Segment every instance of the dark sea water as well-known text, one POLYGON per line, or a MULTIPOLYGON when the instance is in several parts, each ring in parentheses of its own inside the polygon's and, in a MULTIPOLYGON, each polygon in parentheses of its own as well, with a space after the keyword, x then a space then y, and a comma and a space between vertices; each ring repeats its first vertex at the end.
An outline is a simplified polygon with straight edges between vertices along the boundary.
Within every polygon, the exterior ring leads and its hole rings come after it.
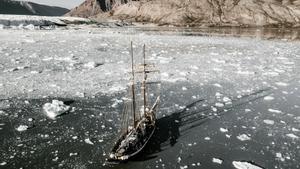
POLYGON ((0 163, 5 164, 0 168, 122 168, 126 169, 135 168, 218 168, 227 169, 234 168, 232 161, 246 161, 262 168, 299 168, 300 148, 300 139, 288 136, 290 133, 300 137, 300 111, 299 104, 300 100, 299 81, 296 79, 287 86, 276 88, 272 87, 259 89, 240 96, 229 96, 232 104, 225 102, 224 107, 218 107, 216 103, 223 103, 215 95, 216 89, 210 86, 201 86, 185 83, 163 84, 162 102, 160 112, 158 113, 157 128, 154 135, 142 153, 132 160, 121 164, 108 164, 105 160, 117 137, 121 114, 122 104, 112 107, 116 99, 120 99, 124 94, 105 95, 99 94, 94 98, 51 98, 28 100, 14 98, 1 100, 1 106, 3 111, 0 116, 0 140, 1 146, 0 163), (53 99, 58 99, 75 108, 75 111, 61 116, 54 120, 49 119, 43 112, 42 105, 53 99), (26 131, 20 132, 15 129, 21 124, 29 127, 26 131), (238 139, 247 134, 248 140, 238 139), (221 164, 212 161, 214 159, 222 160, 221 164), (188 88, 183 93, 180 89, 184 86, 188 88), (271 96, 272 100, 265 96, 271 96))

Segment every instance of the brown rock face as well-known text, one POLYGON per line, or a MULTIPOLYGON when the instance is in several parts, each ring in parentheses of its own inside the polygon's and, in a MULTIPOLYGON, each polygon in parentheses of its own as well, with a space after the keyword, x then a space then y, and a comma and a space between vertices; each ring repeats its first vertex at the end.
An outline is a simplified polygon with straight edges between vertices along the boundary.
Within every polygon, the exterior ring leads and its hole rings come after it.
POLYGON ((104 14, 110 18, 144 22, 151 22, 161 24, 169 24, 179 26, 261 26, 300 26, 300 0, 142 0, 138 1, 126 0, 88 0, 80 6, 70 12, 70 15, 87 17, 92 16, 100 16, 104 14))

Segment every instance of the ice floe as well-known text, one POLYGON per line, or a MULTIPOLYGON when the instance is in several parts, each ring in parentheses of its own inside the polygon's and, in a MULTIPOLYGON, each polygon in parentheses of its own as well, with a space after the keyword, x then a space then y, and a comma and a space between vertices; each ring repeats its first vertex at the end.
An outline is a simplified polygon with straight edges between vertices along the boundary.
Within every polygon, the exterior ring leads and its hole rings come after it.
POLYGON ((280 86, 285 87, 289 85, 290 84, 288 84, 284 82, 278 82, 274 83, 278 86, 280 86))
POLYGON ((182 166, 180 166, 180 169, 187 169, 189 167, 186 165, 182 166))
POLYGON ((25 131, 29 128, 27 125, 21 125, 15 129, 20 132, 25 131))
POLYGON ((273 109, 269 108, 268 111, 270 112, 279 114, 283 112, 281 110, 273 109))
POLYGON ((93 62, 90 62, 86 63, 82 66, 88 69, 93 69, 99 66, 100 65, 102 65, 98 63, 91 61, 93 62))
POLYGON ((228 129, 224 128, 220 128, 220 130, 223 134, 224 133, 228 132, 228 129))
POLYGON ((276 154, 276 158, 280 159, 281 161, 285 161, 285 160, 282 155, 282 153, 278 152, 276 154))
POLYGON ((233 161, 232 163, 235 168, 238 169, 262 169, 264 168, 260 167, 248 162, 237 161, 233 161))
POLYGON ((230 98, 225 96, 224 98, 223 96, 223 102, 228 103, 232 101, 230 98))
POLYGON ((224 107, 224 104, 219 102, 218 102, 214 104, 216 105, 214 106, 219 107, 224 107))
POLYGON ((3 166, 7 164, 7 162, 2 162, 1 161, 0 166, 3 166))
POLYGON ((242 135, 238 135, 237 138, 238 139, 241 141, 247 141, 252 139, 246 134, 240 134, 242 135))
POLYGON ((270 96, 266 96, 265 95, 264 100, 269 101, 274 100, 274 97, 270 96))
POLYGON ((222 88, 222 85, 221 85, 217 83, 214 83, 216 84, 212 84, 216 87, 222 88))
POLYGON ((208 140, 207 141, 212 139, 209 137, 205 137, 204 140, 208 140))
POLYGON ((89 138, 87 138, 83 141, 86 141, 84 142, 91 145, 95 145, 94 144, 89 138))
POLYGON ((286 134, 286 136, 291 138, 294 139, 299 139, 299 136, 296 135, 292 133, 288 133, 290 134, 286 134))
POLYGON ((272 120, 267 119, 263 120, 264 123, 269 125, 273 125, 274 123, 274 121, 272 120))
POLYGON ((213 163, 222 164, 223 162, 224 161, 218 158, 213 158, 212 161, 213 163))
POLYGON ((57 100, 52 100, 52 103, 48 103, 44 104, 43 108, 46 113, 46 114, 49 118, 54 119, 58 116, 59 116, 65 113, 70 110, 70 106, 64 104, 64 102, 57 100))

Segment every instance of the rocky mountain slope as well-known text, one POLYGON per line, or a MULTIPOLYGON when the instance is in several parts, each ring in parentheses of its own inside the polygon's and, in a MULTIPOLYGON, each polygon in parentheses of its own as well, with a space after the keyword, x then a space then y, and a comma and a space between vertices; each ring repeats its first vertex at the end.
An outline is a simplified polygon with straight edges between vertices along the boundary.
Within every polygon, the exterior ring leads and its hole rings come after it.
POLYGON ((0 3, 0 14, 13 14, 28 15, 32 15, 51 16, 61 16, 69 12, 69 10, 65 8, 42 5, 30 2, 20 1, 5 0, 1 0, 0 3))
POLYGON ((91 16, 99 18, 108 17, 114 19, 144 22, 152 22, 161 25, 192 26, 273 26, 300 27, 300 0, 141 0, 137 1, 125 0, 86 0, 84 3, 72 10, 68 15, 74 16, 89 17, 91 16))

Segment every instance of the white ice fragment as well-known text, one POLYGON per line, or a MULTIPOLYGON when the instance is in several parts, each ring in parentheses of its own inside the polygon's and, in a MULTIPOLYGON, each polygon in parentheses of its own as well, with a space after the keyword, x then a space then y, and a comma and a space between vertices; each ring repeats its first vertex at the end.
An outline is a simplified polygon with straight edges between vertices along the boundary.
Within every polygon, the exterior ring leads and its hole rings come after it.
POLYGON ((241 70, 237 71, 237 74, 246 75, 254 75, 255 73, 256 72, 248 71, 239 71, 241 70))
POLYGON ((245 112, 251 112, 251 109, 245 109, 245 112))
POLYGON ((282 154, 279 152, 280 153, 276 153, 276 158, 282 158, 282 154))
POLYGON ((204 140, 208 140, 207 141, 212 139, 209 137, 205 137, 204 140))
POLYGON ((160 74, 162 75, 160 76, 165 77, 169 77, 169 74, 165 72, 160 74))
POLYGON ((220 92, 216 92, 215 96, 218 98, 222 96, 224 94, 218 93, 220 92))
POLYGON ((187 89, 187 88, 183 86, 182 89, 184 91, 188 90, 187 89))
POLYGON ((54 161, 54 162, 58 160, 60 158, 57 157, 51 160, 54 161))
POLYGON ((92 69, 97 67, 99 65, 97 63, 93 62, 90 62, 86 63, 82 66, 88 69, 92 69))
POLYGON ((255 165, 248 162, 234 161, 232 163, 235 168, 238 169, 264 169, 260 167, 255 165))
POLYGON ((69 154, 70 158, 71 156, 75 156, 79 154, 77 153, 71 153, 69 154))
POLYGON ((85 97, 85 93, 77 91, 75 95, 79 97, 84 98, 85 97))
POLYGON ((223 102, 227 103, 232 101, 231 100, 230 98, 225 96, 224 98, 223 96, 223 102))
POLYGON ((217 158, 213 158, 212 161, 213 163, 222 164, 223 162, 223 160, 217 158))
POLYGON ((285 160, 280 152, 276 153, 276 158, 280 159, 281 161, 285 161, 285 160))
POLYGON ((300 130, 296 128, 295 129, 293 126, 292 131, 296 132, 299 132, 300 130))
POLYGON ((212 84, 216 87, 222 88, 222 85, 221 85, 217 83, 214 83, 216 84, 212 84))
POLYGON ((89 138, 87 138, 83 141, 86 141, 84 142, 91 145, 95 145, 94 144, 89 138))
POLYGON ((280 74, 277 72, 267 72, 263 73, 263 75, 268 76, 274 76, 272 77, 277 76, 280 74))
POLYGON ((184 166, 180 166, 180 169, 187 169, 189 167, 186 165, 184 166))
POLYGON ((265 95, 264 100, 269 101, 274 100, 274 97, 270 96, 266 96, 265 95))
POLYGON ((214 104, 216 105, 214 106, 219 107, 224 107, 224 104, 219 102, 218 102, 214 104))
POLYGON ((241 140, 239 141, 244 141, 251 140, 251 139, 248 135, 244 134, 240 134, 242 135, 237 136, 237 139, 241 140))
POLYGON ((15 129, 20 132, 25 131, 29 128, 27 125, 21 125, 17 128, 15 129))
POLYGON ((228 129, 224 128, 220 128, 220 131, 223 133, 228 132, 228 129))
POLYGON ((29 43, 36 43, 36 41, 32 39, 25 39, 24 42, 29 43))
POLYGON ((70 106, 65 105, 62 101, 56 100, 52 100, 52 103, 46 103, 43 107, 44 110, 49 118, 54 119, 58 116, 68 111, 69 111, 70 107, 70 106))
POLYGON ((278 114, 283 112, 280 110, 273 109, 269 108, 268 111, 273 113, 277 113, 278 114))
POLYGON ((194 65, 192 65, 191 68, 197 70, 200 68, 194 65))
POLYGON ((177 160, 178 163, 182 162, 181 161, 181 157, 178 157, 177 160))
POLYGON ((263 120, 264 123, 269 125, 273 125, 274 123, 274 121, 272 120, 267 119, 263 120))
POLYGON ((7 164, 7 162, 2 162, 1 164, 0 162, 0 166, 3 166, 7 164))
POLYGON ((217 108, 216 108, 212 106, 211 108, 213 112, 217 112, 217 108))
POLYGON ((285 135, 293 139, 298 139, 300 137, 292 133, 287 134, 285 135))
POLYGON ((288 84, 284 82, 278 82, 274 83, 278 86, 280 86, 285 87, 289 85, 290 84, 288 84))

